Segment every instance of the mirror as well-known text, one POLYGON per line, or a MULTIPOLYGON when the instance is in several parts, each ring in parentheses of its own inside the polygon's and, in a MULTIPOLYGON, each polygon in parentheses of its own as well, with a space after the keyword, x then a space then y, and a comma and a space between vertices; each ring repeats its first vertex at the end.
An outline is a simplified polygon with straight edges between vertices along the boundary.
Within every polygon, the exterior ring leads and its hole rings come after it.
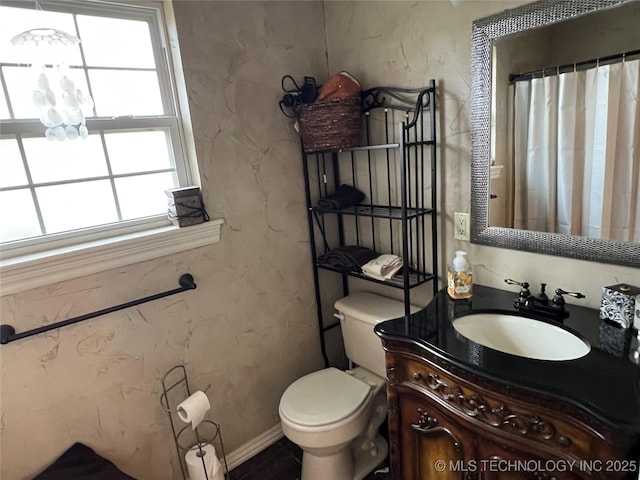
MULTIPOLYGON (((613 10, 638 4, 632 0, 577 0, 570 2, 542 0, 503 12, 474 22, 472 41, 472 92, 471 241, 480 244, 622 265, 640 267, 640 243, 634 241, 606 240, 591 232, 576 234, 549 233, 555 229, 521 224, 519 228, 506 228, 510 224, 492 218, 501 207, 499 203, 511 198, 503 190, 498 192, 498 198, 489 199, 494 192, 491 178, 496 168, 490 169, 492 162, 503 164, 507 145, 507 109, 504 105, 505 92, 509 82, 504 80, 504 62, 500 62, 501 55, 518 58, 510 65, 523 69, 512 73, 520 73, 548 67, 550 44, 539 39, 542 31, 552 27, 556 38, 573 38, 572 24, 594 15, 610 15, 613 10), (533 53, 532 38, 536 38, 535 45, 542 45, 543 54, 533 53), (529 64, 521 61, 526 57, 529 64)), ((580 51, 558 53, 552 67, 588 59, 599 58, 603 51, 585 51, 586 41, 569 43, 581 46, 580 51), (575 60, 566 61, 575 54, 575 60)), ((637 27, 633 38, 622 46, 607 47, 626 49, 635 42, 635 49, 639 49, 637 27)), ((637 171, 638 155, 637 150, 632 160, 637 171)), ((553 47, 554 54, 560 49, 553 47)))

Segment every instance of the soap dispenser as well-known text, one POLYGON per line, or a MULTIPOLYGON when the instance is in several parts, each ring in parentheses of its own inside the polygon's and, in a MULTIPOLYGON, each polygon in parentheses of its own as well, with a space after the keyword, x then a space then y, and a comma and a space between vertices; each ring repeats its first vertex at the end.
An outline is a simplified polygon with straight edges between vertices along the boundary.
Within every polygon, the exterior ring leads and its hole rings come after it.
POLYGON ((472 297, 472 286, 473 282, 472 277, 472 269, 467 259, 467 252, 459 250, 455 252, 455 256, 448 268, 447 278, 448 282, 447 293, 453 299, 464 299, 472 297))

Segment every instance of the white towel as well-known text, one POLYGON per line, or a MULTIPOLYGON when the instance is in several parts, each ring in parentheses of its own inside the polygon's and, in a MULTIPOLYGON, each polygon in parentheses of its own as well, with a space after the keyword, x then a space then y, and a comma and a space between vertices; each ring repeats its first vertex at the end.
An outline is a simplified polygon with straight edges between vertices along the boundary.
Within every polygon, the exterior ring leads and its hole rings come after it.
POLYGON ((395 274, 403 265, 402 258, 396 255, 390 254, 383 254, 378 257, 370 261, 361 267, 364 274, 373 278, 380 280, 387 280, 392 278, 395 274))

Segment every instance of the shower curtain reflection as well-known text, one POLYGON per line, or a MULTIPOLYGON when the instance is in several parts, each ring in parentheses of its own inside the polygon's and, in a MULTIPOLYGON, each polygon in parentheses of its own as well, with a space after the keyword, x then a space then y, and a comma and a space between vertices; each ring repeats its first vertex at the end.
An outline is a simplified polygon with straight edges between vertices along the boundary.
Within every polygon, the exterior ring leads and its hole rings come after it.
POLYGON ((519 82, 510 86, 513 116, 511 147, 513 154, 513 228, 583 236, 620 241, 640 242, 640 85, 640 60, 633 60, 519 82))

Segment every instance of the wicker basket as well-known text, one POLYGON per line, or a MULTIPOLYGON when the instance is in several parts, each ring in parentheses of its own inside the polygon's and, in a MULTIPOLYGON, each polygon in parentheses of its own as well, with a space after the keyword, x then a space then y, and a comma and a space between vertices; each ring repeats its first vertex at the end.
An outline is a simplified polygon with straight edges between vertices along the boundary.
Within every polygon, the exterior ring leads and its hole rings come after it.
POLYGON ((303 148, 305 152, 314 152, 328 150, 333 150, 361 146, 361 123, 360 96, 358 95, 350 98, 338 101, 320 102, 301 106, 299 122, 303 148))

